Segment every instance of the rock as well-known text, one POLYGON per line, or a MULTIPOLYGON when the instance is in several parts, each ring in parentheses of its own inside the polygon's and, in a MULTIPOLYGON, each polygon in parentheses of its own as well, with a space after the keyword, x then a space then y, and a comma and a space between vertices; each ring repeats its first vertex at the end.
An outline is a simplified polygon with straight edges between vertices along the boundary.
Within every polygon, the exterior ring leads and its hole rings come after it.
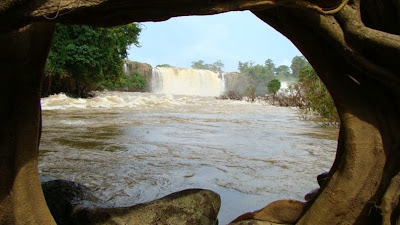
MULTIPOLYGON (((326 180, 327 180, 328 172, 324 172, 320 174, 317 177, 317 181, 320 187, 321 187, 326 180)), ((317 188, 315 189, 314 189, 305 195, 304 198, 307 201, 309 201, 313 199, 316 194, 317 194, 320 189, 321 188, 317 188)))
POLYGON ((218 214, 220 206, 220 196, 212 191, 200 189, 189 189, 174 193, 160 199, 150 202, 127 207, 118 207, 108 203, 94 196, 90 189, 80 184, 64 180, 52 180, 42 183, 42 185, 47 203, 54 218, 59 225, 75 224, 84 225, 94 224, 98 225, 103 224, 145 225, 148 224, 169 224, 173 225, 186 224, 212 225, 216 224, 218 214))
MULTIPOLYGON (((146 78, 147 85, 148 84, 152 83, 151 82, 152 72, 153 69, 151 65, 149 64, 125 60, 123 71, 127 74, 131 74, 132 72, 136 72, 140 75, 146 78)), ((140 91, 149 91, 149 84, 146 89, 140 91)))
POLYGON ((148 64, 144 63, 136 62, 127 60, 125 61, 124 72, 130 74, 128 73, 136 72, 146 77, 151 75, 152 73, 152 66, 148 64))
POLYGON ((320 174, 317 176, 317 181, 320 187, 321 187, 326 180, 327 180, 327 175, 328 177, 329 172, 324 172, 320 174))
POLYGON ((237 218, 230 223, 235 225, 242 224, 293 224, 297 222, 300 218, 306 208, 307 203, 294 200, 279 200, 273 202, 269 204, 265 207, 259 210, 253 212, 249 212, 242 215, 237 218), (254 223, 257 221, 264 221, 270 223, 258 223, 260 222, 254 223), (248 221, 246 223, 241 221, 248 221), (243 223, 237 223, 241 222, 243 223))
POLYGON ((314 189, 308 193, 304 196, 305 201, 307 201, 307 202, 313 199, 313 197, 317 194, 320 189, 321 188, 316 188, 314 189))
POLYGON ((81 208, 94 208, 99 207, 104 208, 113 206, 95 196, 94 196, 91 190, 85 186, 71 181, 63 180, 54 180, 50 177, 42 177, 41 175, 41 180, 44 180, 46 182, 42 182, 42 187, 45 197, 48 206, 54 218, 58 225, 77 224, 75 216, 76 209, 81 208))

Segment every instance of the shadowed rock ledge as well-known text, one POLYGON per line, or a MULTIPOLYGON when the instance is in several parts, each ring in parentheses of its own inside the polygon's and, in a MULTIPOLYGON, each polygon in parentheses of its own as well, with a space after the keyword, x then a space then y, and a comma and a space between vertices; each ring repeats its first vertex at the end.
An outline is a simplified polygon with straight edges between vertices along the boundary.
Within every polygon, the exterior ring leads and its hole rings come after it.
POLYGON ((41 182, 47 203, 54 218, 59 225, 70 225, 75 224, 86 225, 93 224, 100 225, 113 224, 136 225, 157 224, 174 225, 185 224, 212 225, 217 224, 217 217, 220 207, 220 196, 210 190, 198 189, 188 189, 171 194, 157 200, 128 207, 118 207, 104 201, 94 196, 90 189, 80 184, 64 180, 52 180, 41 182))

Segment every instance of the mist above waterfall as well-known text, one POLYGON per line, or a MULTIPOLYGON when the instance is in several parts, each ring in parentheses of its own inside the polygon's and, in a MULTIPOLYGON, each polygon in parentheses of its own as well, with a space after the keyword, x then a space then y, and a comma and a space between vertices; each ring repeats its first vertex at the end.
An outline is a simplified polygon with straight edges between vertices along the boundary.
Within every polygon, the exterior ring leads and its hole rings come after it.
POLYGON ((153 68, 151 80, 149 90, 153 93, 165 94, 180 95, 205 96, 218 96, 224 92, 224 86, 225 86, 222 74, 207 70, 193 69, 167 68, 168 67, 157 67, 153 68))

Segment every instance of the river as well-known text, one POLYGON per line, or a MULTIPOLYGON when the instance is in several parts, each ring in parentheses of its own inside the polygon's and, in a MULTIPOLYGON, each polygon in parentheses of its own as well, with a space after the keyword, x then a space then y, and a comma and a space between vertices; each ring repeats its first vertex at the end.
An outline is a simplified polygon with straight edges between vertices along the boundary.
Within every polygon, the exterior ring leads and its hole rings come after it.
POLYGON ((42 174, 82 183, 93 189, 98 197, 119 205, 130 205, 153 200, 182 189, 191 188, 203 188, 210 189, 220 194, 222 202, 219 218, 220 224, 225 224, 244 212, 256 210, 277 199, 293 199, 302 200, 306 193, 317 187, 316 176, 329 169, 333 162, 336 148, 338 130, 334 128, 322 128, 313 122, 301 120, 298 109, 271 106, 264 103, 251 103, 243 101, 221 100, 211 97, 181 96, 141 93, 100 92, 93 99, 71 99, 62 94, 50 96, 42 99, 43 118, 43 130, 40 148, 39 169, 42 174))

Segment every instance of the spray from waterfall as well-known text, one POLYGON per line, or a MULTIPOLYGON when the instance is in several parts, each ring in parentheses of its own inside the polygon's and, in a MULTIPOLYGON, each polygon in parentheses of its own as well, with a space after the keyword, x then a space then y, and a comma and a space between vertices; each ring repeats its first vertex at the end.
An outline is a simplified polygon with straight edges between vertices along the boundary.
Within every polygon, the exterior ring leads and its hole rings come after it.
POLYGON ((150 92, 164 94, 181 95, 204 96, 217 96, 221 95, 224 91, 225 84, 224 83, 223 75, 209 70, 189 69, 170 68, 162 67, 153 68, 151 80, 150 85, 150 92))
POLYGON ((155 93, 162 93, 163 87, 163 81, 160 69, 156 67, 152 69, 152 74, 151 78, 150 87, 149 88, 150 92, 155 93))

